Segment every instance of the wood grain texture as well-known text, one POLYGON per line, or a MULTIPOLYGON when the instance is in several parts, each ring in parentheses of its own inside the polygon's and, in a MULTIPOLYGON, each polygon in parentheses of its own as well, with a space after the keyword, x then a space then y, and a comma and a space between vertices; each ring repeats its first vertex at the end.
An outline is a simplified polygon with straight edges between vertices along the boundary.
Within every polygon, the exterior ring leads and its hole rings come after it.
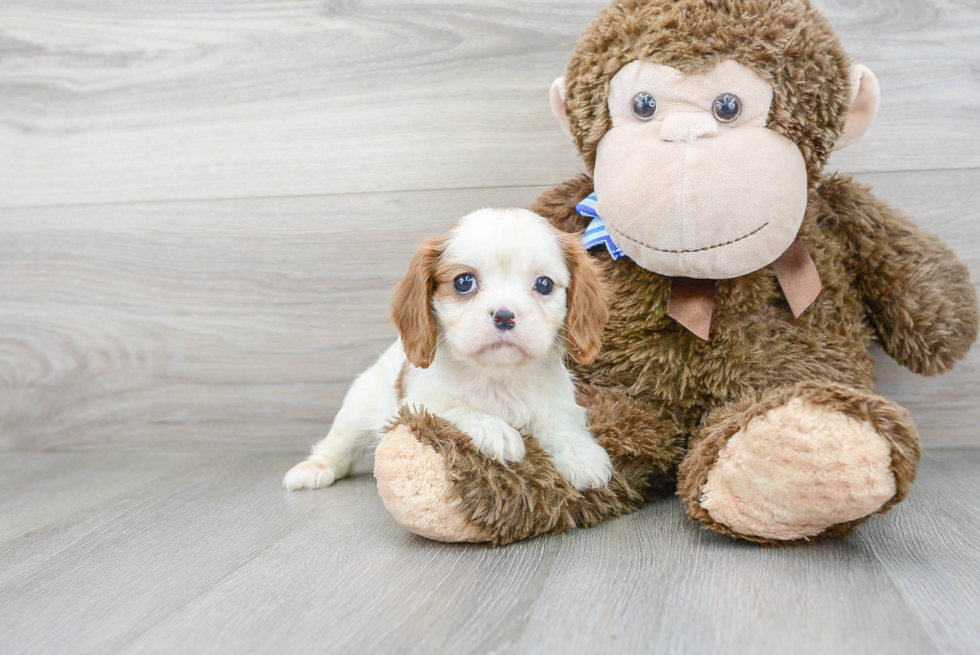
POLYGON ((389 292, 405 271, 416 246, 424 237, 443 231, 459 217, 479 206, 528 205, 540 189, 508 189, 50 208, 4 211, 0 250, 0 430, 0 450, 132 447, 301 449, 323 436, 351 380, 375 359, 397 335, 388 322, 389 292))
MULTIPOLYGON (((124 202, 555 184, 582 169, 571 146, 551 117, 546 96, 551 80, 563 73, 574 39, 606 0, 439 2, 309 0, 225 3, 192 0, 114 1, 6 0, 0 8, 0 207, 124 202)), ((820 1, 853 55, 876 71, 884 91, 880 116, 865 140, 834 158, 838 165, 851 172, 975 168, 980 166, 980 127, 975 116, 980 77, 980 5, 952 0, 820 1)))
POLYGON ((869 547, 885 568, 897 588, 918 611, 921 623, 943 652, 956 653, 976 652, 980 639, 980 582, 976 572, 980 556, 980 484, 976 472, 980 460, 975 453, 926 451, 922 472, 903 511, 894 513, 893 524, 900 538, 892 538, 884 524, 872 523, 858 536, 863 545, 869 547))
MULTIPOLYGON (((471 3, 421 2, 200 2, 195 0, 80 2, 10 0, 0 10, 0 450, 302 448, 323 435, 350 382, 395 336, 387 321, 388 296, 418 241, 479 206, 526 205, 542 190, 582 169, 574 152, 555 126, 545 98, 550 79, 561 73, 575 37, 605 0, 471 3)), ((980 135, 974 115, 980 91, 980 6, 950 0, 820 1, 852 53, 879 73, 884 95, 879 119, 862 142, 833 156, 835 165, 859 175, 923 225, 951 242, 980 279, 980 246, 975 219, 980 201, 980 135)), ((980 446, 980 355, 975 353, 952 374, 926 382, 880 357, 880 390, 910 408, 927 444, 980 446)))
POLYGON ((377 652, 382 653, 787 653, 973 653, 980 634, 980 508, 975 471, 980 462, 980 450, 944 450, 927 453, 919 481, 907 503, 859 528, 850 539, 807 548, 764 549, 703 531, 685 519, 678 500, 653 503, 635 514, 584 530, 498 548, 433 543, 404 532, 384 511, 372 479, 364 474, 317 492, 287 493, 278 488, 281 475, 298 455, 244 453, 216 454, 7 454, 0 469, 52 470, 71 462, 75 482, 88 481, 74 493, 77 512, 66 502, 45 502, 56 490, 34 486, 4 488, 4 510, 19 515, 19 528, 0 537, 0 653, 60 653, 68 643, 73 653, 377 652))
MULTIPOLYGON (((0 450, 142 448, 198 448, 301 449, 321 437, 352 381, 396 335, 387 321, 390 290, 402 275, 416 243, 477 206, 527 205, 543 187, 499 189, 20 209, 3 211, 3 239, 0 243, 0 353, 0 450)), ((909 407, 927 445, 979 445, 980 350, 950 374, 929 380, 914 376, 883 355, 879 359, 880 392, 909 407)), ((922 173, 885 173, 859 177, 953 245, 980 280, 980 243, 972 217, 980 198, 980 170, 922 173)))

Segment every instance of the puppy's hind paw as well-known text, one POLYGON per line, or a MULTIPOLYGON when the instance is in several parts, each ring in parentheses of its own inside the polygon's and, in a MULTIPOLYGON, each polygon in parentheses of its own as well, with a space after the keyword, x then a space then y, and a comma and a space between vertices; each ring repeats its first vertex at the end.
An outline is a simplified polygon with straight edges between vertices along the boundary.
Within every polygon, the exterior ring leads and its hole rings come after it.
POLYGON ((552 453, 552 462, 556 469, 579 490, 594 489, 607 485, 613 474, 613 466, 607 452, 595 442, 587 445, 582 445, 556 453, 552 453))
POLYGON ((303 489, 317 489, 327 487, 333 484, 338 477, 337 472, 330 463, 312 459, 308 459, 298 464, 288 471, 283 481, 283 486, 286 490, 293 491, 303 489))

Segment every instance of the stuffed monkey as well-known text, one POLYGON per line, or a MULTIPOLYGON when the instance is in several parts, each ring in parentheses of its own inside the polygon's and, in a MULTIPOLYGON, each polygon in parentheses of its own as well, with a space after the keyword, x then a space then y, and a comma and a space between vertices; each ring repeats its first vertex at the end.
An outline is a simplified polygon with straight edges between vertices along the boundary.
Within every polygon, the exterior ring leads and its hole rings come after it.
POLYGON ((562 127, 574 141, 588 172, 543 194, 532 207, 562 230, 582 237, 609 284, 609 319, 597 361, 576 368, 579 402, 588 408, 592 430, 617 469, 608 487, 579 492, 560 476, 529 434, 526 459, 508 467, 482 457, 462 433, 423 411, 403 411, 375 454, 379 490, 391 514, 409 530, 445 541, 485 541, 497 544, 594 524, 677 490, 691 518, 722 534, 767 544, 800 544, 840 535, 904 499, 915 477, 920 455, 918 436, 906 410, 874 392, 873 340, 902 365, 925 376, 945 372, 964 357, 978 334, 977 298, 967 269, 941 241, 923 231, 852 179, 823 171, 831 151, 854 143, 868 127, 878 106, 878 83, 867 67, 852 65, 829 24, 806 0, 621 0, 602 11, 580 37, 564 76, 551 89, 551 104, 562 127))

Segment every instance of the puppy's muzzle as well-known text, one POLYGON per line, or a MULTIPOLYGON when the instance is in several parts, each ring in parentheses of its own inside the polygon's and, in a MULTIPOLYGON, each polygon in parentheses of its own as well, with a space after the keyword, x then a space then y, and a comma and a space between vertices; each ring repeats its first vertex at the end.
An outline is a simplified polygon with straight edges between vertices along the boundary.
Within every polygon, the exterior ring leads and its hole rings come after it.
POLYGON ((515 327, 516 321, 515 314, 505 309, 498 309, 492 313, 492 319, 495 327, 504 331, 509 330, 515 327))

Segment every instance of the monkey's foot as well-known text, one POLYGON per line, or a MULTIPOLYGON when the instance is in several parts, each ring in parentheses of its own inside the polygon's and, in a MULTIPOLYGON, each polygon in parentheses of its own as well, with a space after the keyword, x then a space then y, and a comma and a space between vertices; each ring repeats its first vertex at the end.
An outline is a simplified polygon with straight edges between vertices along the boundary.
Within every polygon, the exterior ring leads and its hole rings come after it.
POLYGON ((423 445, 409 426, 399 425, 386 435, 376 450, 374 473, 383 502, 396 521, 410 531, 430 539, 447 542, 471 542, 486 541, 479 527, 467 518, 460 506, 460 501, 454 496, 445 460, 431 446, 423 445))
POLYGON ((687 503, 691 517, 720 532, 764 543, 802 543, 818 536, 842 536, 874 513, 885 511, 904 498, 915 474, 920 454, 917 436, 906 411, 892 402, 839 385, 807 383, 769 393, 761 402, 723 409, 710 416, 680 469, 679 492, 687 503))

